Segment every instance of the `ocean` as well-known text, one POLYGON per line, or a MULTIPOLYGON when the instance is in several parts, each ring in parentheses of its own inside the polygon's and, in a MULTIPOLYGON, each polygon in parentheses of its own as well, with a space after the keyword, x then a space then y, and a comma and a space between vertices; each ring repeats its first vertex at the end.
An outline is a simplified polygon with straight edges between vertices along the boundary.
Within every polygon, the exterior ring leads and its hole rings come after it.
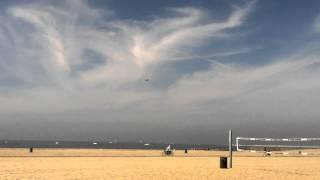
MULTIPOLYGON (((56 141, 22 140, 0 140, 0 148, 28 148, 32 147, 37 148, 82 148, 105 149, 164 149, 170 144, 160 143, 151 143, 129 142, 114 142, 110 141, 106 142, 100 141, 56 141)), ((170 143, 171 147, 178 150, 183 149, 211 150, 227 150, 227 145, 221 145, 199 144, 178 144, 170 143)))

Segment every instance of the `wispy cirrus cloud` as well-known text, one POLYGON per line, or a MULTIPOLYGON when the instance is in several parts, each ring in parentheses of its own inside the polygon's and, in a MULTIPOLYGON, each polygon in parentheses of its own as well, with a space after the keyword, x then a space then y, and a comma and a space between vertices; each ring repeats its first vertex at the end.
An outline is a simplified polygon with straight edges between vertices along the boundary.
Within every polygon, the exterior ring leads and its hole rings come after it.
MULTIPOLYGON (((8 77, 2 81, 16 81, 15 85, 2 85, 2 89, 10 88, 14 97, 16 92, 20 99, 26 98, 26 101, 31 102, 28 98, 46 101, 58 100, 60 95, 64 99, 73 93, 96 93, 101 90, 109 94, 104 99, 112 104, 125 103, 138 101, 154 95, 159 96, 158 90, 154 89, 150 96, 142 92, 120 89, 130 83, 132 87, 141 85, 134 82, 144 80, 146 75, 150 70, 148 66, 156 66, 160 63, 188 60, 192 58, 200 58, 216 56, 227 56, 239 53, 247 53, 247 49, 229 50, 208 54, 194 54, 191 49, 205 47, 207 42, 212 41, 216 38, 225 38, 225 35, 220 35, 226 30, 238 27, 243 23, 253 7, 254 3, 245 4, 241 7, 234 8, 227 19, 217 22, 208 20, 208 14, 201 9, 191 7, 175 8, 168 9, 172 15, 168 17, 158 17, 149 21, 129 21, 117 19, 112 11, 106 10, 102 11, 89 6, 85 0, 63 2, 55 5, 35 3, 17 5, 8 7, 1 18, 1 31, 3 32, 0 52, 5 55, 1 58, 2 77, 8 77), (120 93, 123 100, 113 100, 113 96, 120 93), (126 94, 131 94, 132 98, 128 98, 126 94)), ((15 100, 10 103, 14 109, 15 100)), ((89 101, 84 97, 83 102, 89 101)))
POLYGON ((192 56, 190 49, 200 46, 213 37, 218 36, 223 30, 237 27, 241 25, 245 18, 252 8, 253 4, 250 3, 241 8, 236 8, 224 22, 209 22, 204 20, 206 14, 202 10, 194 8, 176 8, 169 10, 176 14, 172 17, 158 18, 148 22, 130 22, 118 20, 113 17, 107 18, 110 13, 106 12, 101 12, 88 6, 85 1, 73 1, 67 3, 67 6, 47 6, 35 4, 16 6, 7 9, 6 20, 3 24, 4 28, 9 36, 14 38, 14 40, 7 39, 4 43, 10 41, 13 43, 13 47, 21 57, 16 57, 17 65, 22 63, 22 59, 31 59, 34 64, 38 66, 45 75, 59 82, 72 79, 79 83, 83 82, 91 84, 95 81, 100 82, 118 82, 123 83, 136 80, 143 76, 146 66, 160 62, 176 60, 183 60, 185 57, 192 56), (102 57, 101 60, 106 62, 92 68, 87 68, 86 71, 79 71, 73 67, 82 66, 90 66, 92 60, 86 59, 82 56, 88 49, 95 55, 102 57), (70 74, 76 70, 77 77, 70 77, 70 74), (21 29, 25 29, 25 33, 20 32, 21 29), (69 9, 76 9, 76 12, 69 9), (95 21, 99 26, 94 25, 95 21))
POLYGON ((319 87, 320 83, 316 83, 316 79, 315 74, 319 73, 319 66, 320 61, 317 54, 307 55, 303 54, 288 57, 287 59, 280 59, 270 64, 259 66, 252 66, 236 64, 225 64, 212 62, 214 63, 210 70, 206 72, 198 72, 179 80, 175 85, 171 87, 171 99, 177 99, 177 102, 187 103, 208 102, 223 99, 235 99, 253 96, 261 93, 261 98, 266 98, 262 95, 267 91, 272 90, 275 97, 278 92, 278 96, 283 96, 283 94, 296 91, 302 92, 306 90, 319 87), (310 83, 310 87, 306 85, 310 83))
POLYGON ((182 60, 182 57, 193 56, 188 49, 195 48, 202 44, 211 38, 223 38, 222 32, 227 29, 235 28, 241 25, 252 8, 253 3, 250 3, 245 6, 234 10, 226 21, 222 22, 204 22, 205 13, 198 9, 191 8, 173 9, 178 15, 183 15, 182 17, 171 19, 161 19, 151 23, 150 27, 147 30, 143 30, 134 37, 134 45, 131 51, 135 59, 135 62, 140 66, 150 63, 167 60, 176 59, 182 60))

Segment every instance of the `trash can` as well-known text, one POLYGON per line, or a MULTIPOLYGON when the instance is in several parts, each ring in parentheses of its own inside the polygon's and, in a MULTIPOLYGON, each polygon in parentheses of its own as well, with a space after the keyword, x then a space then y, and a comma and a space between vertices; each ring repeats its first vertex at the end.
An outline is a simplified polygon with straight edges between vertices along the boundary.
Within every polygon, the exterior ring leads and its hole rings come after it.
POLYGON ((33 147, 30 147, 29 150, 30 153, 34 152, 33 151, 33 147))
POLYGON ((228 158, 226 157, 220 157, 220 167, 221 169, 225 169, 229 166, 227 166, 228 162, 228 158))
POLYGON ((189 153, 188 152, 188 149, 185 149, 185 154, 189 153))

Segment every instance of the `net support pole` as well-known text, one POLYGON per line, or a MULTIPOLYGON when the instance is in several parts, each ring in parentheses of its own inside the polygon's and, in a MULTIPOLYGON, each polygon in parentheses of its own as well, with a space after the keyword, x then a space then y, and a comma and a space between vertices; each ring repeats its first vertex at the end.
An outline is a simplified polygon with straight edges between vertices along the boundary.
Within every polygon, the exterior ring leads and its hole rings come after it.
POLYGON ((239 138, 237 136, 236 141, 236 151, 239 151, 239 138))
POLYGON ((232 168, 232 131, 230 128, 229 133, 229 168, 232 168))

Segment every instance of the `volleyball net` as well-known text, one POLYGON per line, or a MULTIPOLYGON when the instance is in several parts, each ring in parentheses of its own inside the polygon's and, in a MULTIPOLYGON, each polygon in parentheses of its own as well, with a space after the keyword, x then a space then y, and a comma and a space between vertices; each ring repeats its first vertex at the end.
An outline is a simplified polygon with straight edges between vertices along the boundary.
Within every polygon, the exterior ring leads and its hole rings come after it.
POLYGON ((269 154, 267 155, 275 154, 294 155, 292 154, 301 155, 320 155, 320 138, 264 138, 244 137, 236 137, 236 149, 237 151, 254 152, 263 152, 269 154))

